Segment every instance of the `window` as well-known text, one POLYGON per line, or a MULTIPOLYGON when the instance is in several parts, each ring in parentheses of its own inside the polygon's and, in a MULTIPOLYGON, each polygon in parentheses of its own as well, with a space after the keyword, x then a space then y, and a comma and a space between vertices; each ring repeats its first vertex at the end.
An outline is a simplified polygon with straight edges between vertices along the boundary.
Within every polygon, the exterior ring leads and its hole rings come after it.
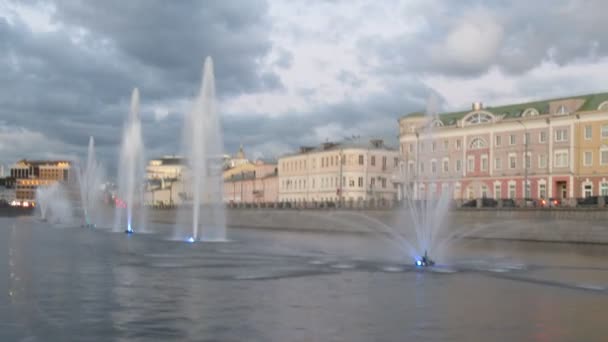
POLYGON ((546 198, 546 184, 542 183, 539 183, 538 187, 539 193, 539 197, 542 198, 546 198))
POLYGON ((382 184, 382 188, 386 188, 387 183, 387 179, 383 177, 381 180, 382 184))
POLYGON ((557 167, 568 167, 569 163, 568 162, 568 151, 566 150, 555 151, 555 159, 554 166, 557 167))
POLYGON ((516 141, 516 139, 515 135, 511 134, 509 137, 509 144, 511 145, 515 145, 516 141))
POLYGON ((487 145, 485 141, 483 139, 479 138, 474 138, 470 144, 470 149, 478 149, 485 148, 487 145))
POLYGON ((432 160, 431 163, 431 170, 432 174, 436 174, 437 172, 437 162, 436 160, 432 160))
POLYGON ((413 153, 413 150, 414 144, 410 144, 408 145, 409 153, 413 153))
POLYGON ((564 105, 560 105, 555 112, 556 115, 565 115, 569 113, 569 112, 566 106, 564 105))
POLYGON ((436 143, 434 140, 432 143, 431 149, 432 147, 432 152, 435 152, 436 150, 436 143))
POLYGON ((457 161, 456 159, 456 167, 455 167, 457 172, 460 172, 462 169, 462 162, 459 158, 457 161))
POLYGON ((601 137, 602 139, 607 138, 608 138, 608 125, 602 125, 601 128, 601 137))
POLYGON ((488 196, 488 188, 484 183, 481 187, 481 192, 482 198, 487 198, 488 196))
POLYGON ((525 144, 529 144, 530 135, 531 134, 526 132, 523 136, 523 143, 525 144))
POLYGON ((492 122, 494 121, 494 117, 491 114, 482 112, 475 112, 470 114, 469 114, 463 118, 463 121, 465 126, 485 123, 492 122))
POLYGON ((375 185, 375 178, 373 177, 371 178, 370 179, 370 186, 372 189, 375 185))
POLYGON ((354 187, 355 185, 355 181, 354 179, 349 177, 349 187, 354 187))
POLYGON ((449 144, 448 140, 444 140, 443 144, 443 148, 446 152, 449 148, 449 144))
POLYGON ((457 139, 455 143, 456 145, 456 150, 460 150, 462 145, 462 143, 460 139, 457 139))
POLYGON ((399 164, 399 160, 396 156, 394 159, 394 167, 397 168, 399 164))
POLYGON ((583 162, 584 166, 591 166, 592 164, 592 152, 590 151, 585 151, 584 154, 584 160, 583 162))
POLYGON ((334 164, 334 158, 330 156, 329 158, 330 162, 330 165, 333 166, 334 164))
POLYGON ((488 157, 487 155, 483 155, 481 158, 481 171, 487 171, 488 169, 488 157))
POLYGON ((583 197, 588 198, 586 197, 591 197, 593 193, 593 189, 592 184, 588 183, 586 184, 584 184, 583 191, 583 197))
POLYGON ((414 163, 413 161, 409 161, 408 164, 408 173, 409 175, 413 175, 414 173, 414 163))
POLYGON ((501 158, 495 158, 495 170, 499 170, 503 168, 502 167, 501 158))
POLYGON ((469 156, 467 159, 467 170, 468 172, 472 172, 474 171, 475 157, 473 156, 469 156))
POLYGON ((382 170, 386 170, 387 168, 387 158, 388 157, 384 156, 382 158, 382 170))
POLYGON ((516 197, 516 186, 514 182, 510 182, 509 185, 509 189, 508 198, 513 199, 516 197))
POLYGON ((444 173, 448 173, 449 171, 449 159, 445 158, 444 160, 443 158, 443 171, 444 173))
POLYGON ((527 182, 522 181, 522 187, 524 187, 525 191, 524 190, 525 196, 523 197, 527 198, 529 198, 531 197, 530 188, 530 183, 529 181, 527 182))
POLYGON ((529 169, 531 168, 531 153, 529 152, 525 155, 524 162, 524 168, 529 169))
POLYGON ((601 165, 605 165, 608 164, 608 149, 603 148, 603 149, 600 150, 600 163, 601 165))
POLYGON ((542 154, 538 156, 538 167, 542 169, 547 167, 547 156, 544 154, 542 154))
POLYGON ((494 198, 497 200, 502 198, 501 189, 501 185, 500 183, 496 183, 495 185, 494 183, 494 198))
POLYGON ((420 168, 419 172, 422 173, 424 172, 424 162, 420 162, 419 168, 420 168))
POLYGON ((495 137, 495 146, 501 146, 502 141, 502 137, 498 135, 496 136, 495 137))
POLYGON ((539 142, 541 143, 545 143, 547 139, 547 133, 545 131, 541 131, 539 134, 539 142))
POLYGON ((363 187, 363 177, 358 177, 358 187, 363 187))
POLYGON ((608 196, 608 184, 607 182, 603 182, 601 183, 600 184, 600 195, 603 196, 608 196))
POLYGON ((375 156, 371 156, 371 166, 375 166, 375 156))
POLYGON ((555 134, 555 141, 558 142, 568 141, 567 133, 567 129, 563 128, 564 129, 556 129, 555 134))
POLYGON ((584 136, 585 140, 591 140, 592 138, 592 126, 590 125, 586 125, 584 128, 584 136))
POLYGON ((509 154, 509 168, 511 169, 515 169, 517 167, 516 162, 516 155, 514 154, 509 154))

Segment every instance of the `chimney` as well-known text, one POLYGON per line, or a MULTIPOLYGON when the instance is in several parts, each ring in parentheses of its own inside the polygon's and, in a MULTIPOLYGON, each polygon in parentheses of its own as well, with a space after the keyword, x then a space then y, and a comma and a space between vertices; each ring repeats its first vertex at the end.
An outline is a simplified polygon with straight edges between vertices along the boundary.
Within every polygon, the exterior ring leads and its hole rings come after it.
POLYGON ((483 105, 482 102, 473 102, 472 105, 472 109, 473 111, 477 111, 483 109, 483 105))

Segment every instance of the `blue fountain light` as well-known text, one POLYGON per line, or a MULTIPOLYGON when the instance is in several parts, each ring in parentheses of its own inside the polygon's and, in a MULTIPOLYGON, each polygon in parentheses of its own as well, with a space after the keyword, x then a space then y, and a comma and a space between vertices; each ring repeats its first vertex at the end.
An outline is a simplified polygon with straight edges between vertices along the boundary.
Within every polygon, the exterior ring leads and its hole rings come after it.
POLYGON ((416 266, 422 266, 423 264, 424 263, 420 260, 416 260, 416 266))
POLYGON ((128 223, 127 228, 128 229, 124 232, 127 234, 133 234, 134 232, 132 228, 130 223, 128 223))
POLYGON ((190 243, 194 243, 195 241, 196 240, 192 237, 189 237, 186 241, 190 243))

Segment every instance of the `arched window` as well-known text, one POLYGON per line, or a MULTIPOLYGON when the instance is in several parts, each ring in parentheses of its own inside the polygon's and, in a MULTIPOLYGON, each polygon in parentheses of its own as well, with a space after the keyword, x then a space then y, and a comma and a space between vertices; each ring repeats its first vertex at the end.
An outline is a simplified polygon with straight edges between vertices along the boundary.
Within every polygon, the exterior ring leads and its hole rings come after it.
POLYGON ((598 110, 603 111, 608 111, 608 101, 606 101, 602 102, 598 107, 598 110))
POLYGON ((477 111, 479 112, 473 112, 466 115, 463 119, 464 126, 480 124, 485 123, 494 122, 495 118, 491 113, 482 111, 477 111))
POLYGON ((537 110, 534 108, 528 108, 522 113, 522 117, 529 117, 538 116, 539 114, 538 110, 537 110))
POLYGON ((469 149, 478 149, 485 148, 487 147, 487 143, 481 138, 474 138, 471 142, 469 146, 469 149))
POLYGON ((556 109, 555 114, 556 115, 565 115, 569 114, 568 108, 564 105, 561 105, 556 109))
POLYGON ((430 124, 430 127, 442 127, 444 126, 441 120, 437 119, 433 119, 430 124))

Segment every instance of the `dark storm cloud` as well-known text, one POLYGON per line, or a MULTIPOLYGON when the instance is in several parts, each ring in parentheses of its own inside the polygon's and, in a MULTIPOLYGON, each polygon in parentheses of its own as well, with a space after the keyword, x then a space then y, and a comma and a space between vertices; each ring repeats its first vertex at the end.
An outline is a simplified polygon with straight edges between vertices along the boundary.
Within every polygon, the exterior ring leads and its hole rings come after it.
MULTIPOLYGON (((34 32, 18 17, 9 19, 0 16, 0 82, 3 86, 0 95, 0 119, 5 127, 22 127, 59 143, 52 146, 39 146, 41 154, 63 143, 63 148, 83 154, 90 134, 95 136, 101 159, 112 165, 121 137, 123 123, 129 108, 129 97, 133 87, 139 87, 142 94, 142 118, 152 117, 154 113, 146 113, 151 104, 169 103, 175 100, 192 98, 198 91, 202 73, 202 62, 206 55, 214 56, 218 96, 228 97, 246 93, 283 88, 279 76, 259 65, 271 49, 268 33, 270 26, 266 13, 268 9, 264 1, 232 2, 166 1, 56 1, 31 1, 28 5, 55 8, 51 19, 60 30, 48 32, 34 32)), ((180 115, 175 115, 159 124, 148 120, 144 122, 145 141, 153 153, 176 152, 181 128, 180 115)), ((14 156, 5 154, 1 159, 6 163, 14 162, 14 156)))

